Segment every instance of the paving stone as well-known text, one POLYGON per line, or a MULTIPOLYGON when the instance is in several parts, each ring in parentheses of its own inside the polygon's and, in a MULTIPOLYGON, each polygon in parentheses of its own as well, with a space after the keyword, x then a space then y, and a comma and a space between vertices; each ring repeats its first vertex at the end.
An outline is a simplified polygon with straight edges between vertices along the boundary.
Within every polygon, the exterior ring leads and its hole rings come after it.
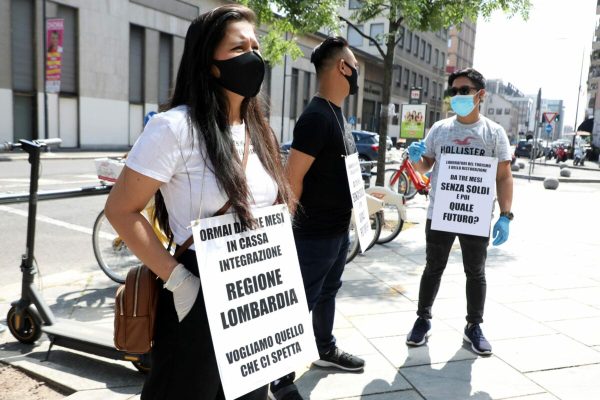
POLYGON ((573 319, 572 320, 548 322, 547 325, 571 338, 588 346, 596 346, 600 345, 600 317, 594 317, 596 318, 573 319))
POLYGON ((358 266, 346 266, 343 273, 342 278, 343 282, 358 280, 365 280, 374 279, 373 275, 372 275, 364 269, 358 266))
POLYGON ((555 321, 600 316, 600 310, 580 303, 570 299, 550 299, 544 300, 509 304, 506 306, 524 315, 539 321, 555 321))
POLYGON ((405 297, 395 292, 394 294, 386 295, 351 297, 340 298, 336 299, 336 309, 347 317, 380 313, 386 313, 398 311, 416 311, 416 305, 405 297))
POLYGON ((126 387, 110 389, 91 390, 87 390, 79 391, 65 398, 65 400, 123 400, 132 399, 139 396, 135 395, 140 391, 140 386, 135 386, 131 387, 126 387))
POLYGON ((340 290, 338 291, 337 298, 378 295, 395 294, 394 290, 380 281, 375 279, 371 279, 369 280, 361 280, 344 282, 340 290))
POLYGON ((598 378, 600 375, 600 364, 575 367, 548 371, 534 372, 526 374, 528 378, 542 386, 562 400, 590 400, 599 398, 600 390, 600 381, 598 378))
POLYGON ((495 300, 502 303, 513 303, 527 301, 563 298, 566 297, 558 291, 544 289, 529 283, 513 285, 496 285, 496 283, 493 279, 488 277, 487 298, 495 300))
POLYGON ((597 282, 586 277, 570 275, 565 273, 561 274, 545 275, 537 277, 535 281, 535 284, 543 288, 551 290, 579 288, 587 288, 596 286, 597 282))
POLYGON ((371 354, 376 354, 377 350, 371 342, 367 339, 355 328, 343 328, 339 329, 334 329, 333 333, 336 339, 336 344, 343 350, 355 355, 360 356, 371 354))
POLYGON ((516 369, 522 372, 528 372, 553 369, 558 368, 565 368, 582 365, 596 363, 600 363, 600 353, 592 349, 561 334, 514 339, 500 340, 493 343, 494 354, 516 369))
POLYGON ((295 381, 302 396, 307 399, 316 400, 336 399, 362 396, 370 394, 379 394, 412 389, 409 383, 402 376, 398 374, 396 369, 379 354, 365 356, 366 367, 362 373, 348 373, 337 370, 314 367, 307 371, 295 381))
POLYGON ((406 335, 381 338, 374 338, 370 340, 378 350, 382 354, 396 367, 403 367, 441 363, 460 360, 474 359, 479 357, 469 349, 464 343, 462 338, 462 334, 453 330, 433 329, 430 337, 426 345, 415 347, 405 345, 406 335))
MULTIPOLYGON (((400 312, 381 314, 377 314, 365 316, 348 317, 352 324, 367 338, 371 338, 406 335, 411 329, 417 317, 416 313, 411 311, 400 312)), ((434 330, 443 330, 450 329, 447 325, 440 321, 435 323, 434 330)))
POLYGON ((492 357, 450 362, 423 366, 401 368, 400 372, 415 388, 426 400, 458 400, 475 399, 480 400, 503 399, 534 394, 545 393, 543 389, 501 361, 492 356, 492 357))
POLYGON ((355 397, 340 399, 338 400, 400 400, 425 400, 418 393, 412 390, 406 390, 404 391, 391 392, 380 394, 366 395, 362 395, 359 397, 355 397))

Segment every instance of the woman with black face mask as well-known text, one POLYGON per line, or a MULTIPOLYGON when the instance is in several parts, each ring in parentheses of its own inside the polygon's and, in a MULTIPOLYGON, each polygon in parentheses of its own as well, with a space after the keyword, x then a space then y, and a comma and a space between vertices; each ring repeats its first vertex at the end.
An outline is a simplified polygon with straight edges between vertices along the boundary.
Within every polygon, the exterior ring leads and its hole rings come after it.
MULTIPOLYGON (((257 97, 263 80, 265 68, 254 31, 255 14, 247 8, 233 4, 217 8, 198 17, 189 28, 172 98, 163 112, 152 117, 130 153, 124 170, 108 198, 105 211, 111 223, 130 248, 164 283, 164 288, 160 290, 152 355, 152 366, 142 393, 141 399, 225 399, 215 358, 193 244, 177 260, 166 250, 154 235, 151 224, 139 213, 155 195, 156 217, 162 229, 171 236, 176 246, 184 246, 191 234, 190 221, 224 212, 234 212, 244 227, 256 226, 250 210, 254 206, 268 206, 278 201, 290 204, 292 198, 283 173, 276 139, 263 114, 264 106, 257 97)), ((244 400, 266 399, 268 388, 264 387, 242 396, 244 400)))

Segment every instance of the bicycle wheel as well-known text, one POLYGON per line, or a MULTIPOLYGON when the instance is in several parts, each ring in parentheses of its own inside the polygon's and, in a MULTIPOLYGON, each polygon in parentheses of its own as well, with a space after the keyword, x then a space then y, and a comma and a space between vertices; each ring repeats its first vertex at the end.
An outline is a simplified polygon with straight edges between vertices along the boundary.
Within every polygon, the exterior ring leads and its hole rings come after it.
POLYGON ((382 214, 382 225, 381 232, 378 239, 376 241, 377 244, 384 244, 389 242, 393 240, 398 236, 402 229, 404 221, 401 217, 401 212, 397 205, 390 203, 385 203, 383 208, 381 212, 382 214))
MULTIPOLYGON (((356 233, 356 227, 354 221, 350 227, 349 233, 350 237, 350 243, 347 256, 346 263, 351 262, 356 256, 359 252, 360 248, 358 237, 356 233)), ((371 228, 374 233, 372 240, 365 251, 365 252, 374 246, 382 231, 383 219, 380 211, 370 216, 371 228)))
POLYGON ((94 224, 92 238, 94 254, 99 265, 102 270, 109 278, 118 283, 124 283, 127 273, 130 268, 139 264, 139 259, 130 251, 125 243, 119 236, 105 216, 104 211, 101 211, 96 219, 94 224))

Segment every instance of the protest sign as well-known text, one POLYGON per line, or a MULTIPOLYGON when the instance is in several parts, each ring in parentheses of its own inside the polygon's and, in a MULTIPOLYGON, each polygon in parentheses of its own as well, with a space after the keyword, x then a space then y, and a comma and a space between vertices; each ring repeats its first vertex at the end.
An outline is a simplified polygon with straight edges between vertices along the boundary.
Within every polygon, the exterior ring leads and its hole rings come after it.
POLYGON ((276 205, 252 210, 259 226, 251 230, 242 228, 234 213, 195 221, 192 227, 199 270, 214 349, 225 396, 228 400, 237 398, 318 359, 311 319, 309 314, 291 226, 290 215, 285 205, 276 205))
POLYGON ((439 172, 437 177, 432 218, 431 229, 486 237, 489 236, 493 204, 495 196, 497 162, 497 158, 456 154, 442 154, 439 164, 439 172))
POLYGON ((358 157, 358 153, 354 153, 345 157, 346 168, 353 208, 353 214, 356 231, 362 253, 366 250, 373 238, 373 233, 371 225, 362 175, 360 164, 358 157))

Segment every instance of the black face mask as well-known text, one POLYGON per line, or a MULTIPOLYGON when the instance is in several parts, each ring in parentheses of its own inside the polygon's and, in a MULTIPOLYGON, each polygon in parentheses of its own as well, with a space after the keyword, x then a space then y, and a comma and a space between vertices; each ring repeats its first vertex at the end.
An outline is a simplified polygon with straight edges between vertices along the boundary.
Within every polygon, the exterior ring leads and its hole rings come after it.
POLYGON ((252 51, 226 60, 213 60, 213 64, 218 67, 220 73, 220 77, 214 79, 223 87, 231 91, 244 97, 254 97, 259 93, 265 74, 265 66, 262 58, 256 51, 252 51))
POLYGON ((351 76, 344 75, 344 76, 347 80, 350 86, 349 92, 349 96, 357 93, 359 88, 358 83, 358 70, 349 64, 345 61, 343 62, 350 68, 352 72, 351 76))

